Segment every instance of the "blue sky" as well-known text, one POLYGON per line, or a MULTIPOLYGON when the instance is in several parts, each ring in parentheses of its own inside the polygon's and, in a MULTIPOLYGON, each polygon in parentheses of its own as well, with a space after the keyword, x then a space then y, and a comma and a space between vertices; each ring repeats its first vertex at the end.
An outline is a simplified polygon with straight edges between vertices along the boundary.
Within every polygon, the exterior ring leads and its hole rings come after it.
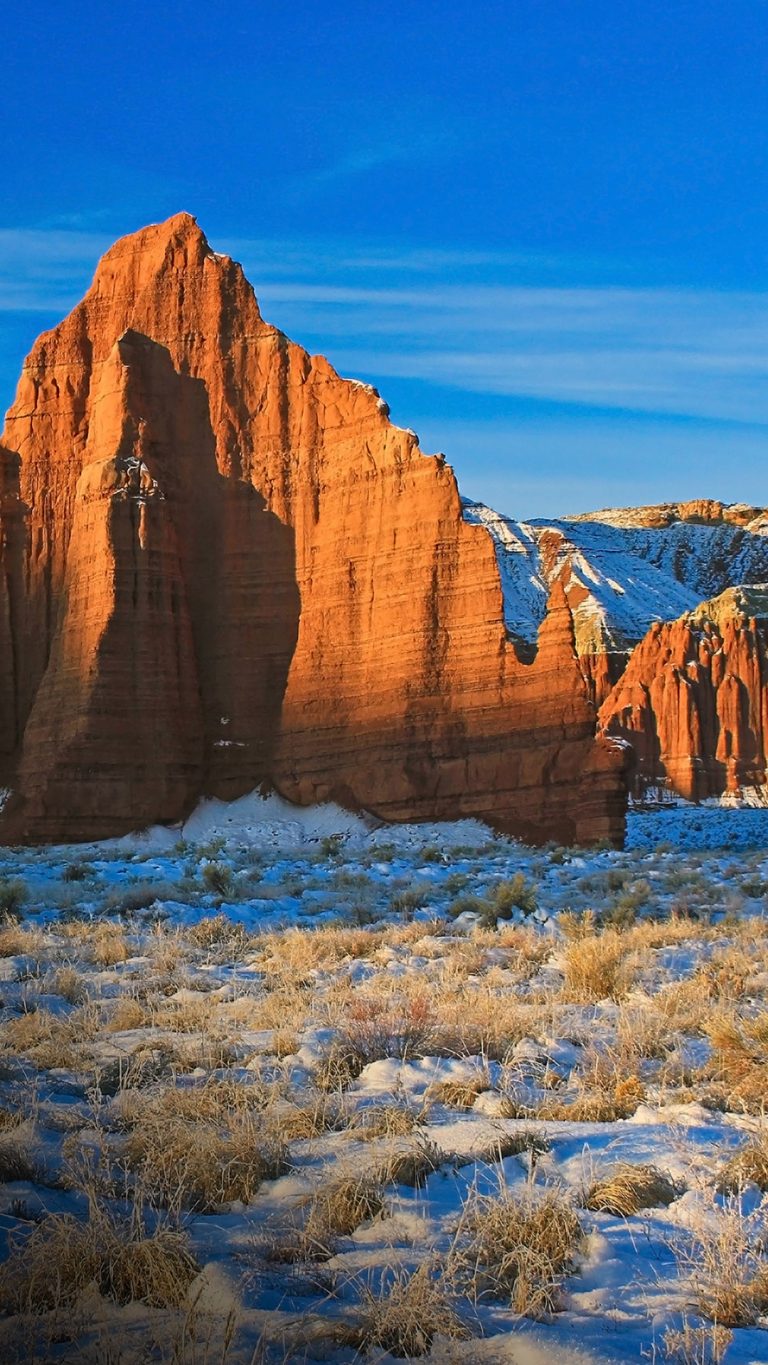
POLYGON ((196 214, 214 246, 243 260, 268 318, 346 373, 377 384, 400 424, 415 428, 426 451, 445 450, 465 491, 514 515, 554 515, 605 505, 705 495, 765 503, 768 438, 768 174, 768 12, 762 2, 605 4, 600 0, 476 0, 472 3, 241 2, 22 4, 6 1, 1 21, 4 55, 0 118, 0 404, 8 406, 24 353, 84 292, 99 254, 116 236, 185 208, 196 214))

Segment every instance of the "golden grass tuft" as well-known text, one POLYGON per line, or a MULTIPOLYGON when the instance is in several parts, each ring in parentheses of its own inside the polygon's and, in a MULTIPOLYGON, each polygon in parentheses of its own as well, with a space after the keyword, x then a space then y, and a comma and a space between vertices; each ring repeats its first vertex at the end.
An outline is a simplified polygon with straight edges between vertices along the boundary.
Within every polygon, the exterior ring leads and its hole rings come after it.
POLYGON ((728 1328, 715 1324, 703 1326, 693 1324, 685 1320, 680 1328, 669 1328, 663 1336, 664 1359, 675 1365, 719 1365, 733 1339, 733 1332, 728 1328))
POLYGON ((363 1354, 375 1349, 386 1352, 397 1358, 417 1358, 427 1354, 437 1336, 466 1341, 472 1334, 467 1324, 457 1312, 436 1261, 425 1261, 413 1274, 399 1268, 386 1274, 376 1292, 368 1286, 362 1286, 358 1325, 349 1336, 363 1354))
POLYGON ((387 1156, 379 1170, 377 1177, 383 1185, 391 1184, 404 1185, 413 1188, 421 1188, 431 1174, 447 1164, 451 1159, 439 1146, 426 1137, 422 1137, 417 1141, 416 1145, 408 1149, 392 1150, 387 1156))
POLYGON ((148 1235, 137 1216, 125 1223, 109 1215, 92 1200, 89 1218, 84 1222, 70 1215, 50 1215, 29 1234, 18 1237, 8 1259, 0 1267, 0 1306, 5 1312, 39 1313, 71 1306, 88 1285, 94 1282, 102 1295, 124 1305, 139 1300, 150 1306, 166 1308, 180 1305, 199 1269, 183 1232, 163 1226, 148 1235))
POLYGON ((492 1088, 490 1078, 486 1071, 473 1076, 460 1079, 437 1082, 430 1086, 427 1092, 427 1100, 452 1108, 471 1109, 480 1094, 492 1088))
POLYGON ((765 1259, 763 1232, 758 1215, 746 1216, 737 1199, 724 1209, 713 1209, 713 1218, 694 1229, 693 1244, 677 1253, 681 1268, 688 1273, 694 1294, 697 1311, 711 1321, 727 1328, 752 1326, 768 1312, 768 1266, 765 1259))
POLYGON ((418 1112, 407 1105, 395 1102, 378 1102, 359 1109, 351 1118, 349 1125, 350 1135, 362 1141, 373 1141, 379 1138, 392 1138, 409 1136, 419 1124, 425 1121, 426 1111, 418 1112))
POLYGON ((276 1178, 288 1169, 284 1144, 274 1130, 266 1125, 262 1116, 245 1111, 230 1115, 224 1127, 221 1121, 205 1117, 196 1121, 189 1116, 159 1114, 150 1110, 139 1117, 132 1127, 124 1147, 123 1160, 128 1170, 134 1172, 145 1195, 160 1206, 176 1211, 184 1208, 202 1212, 211 1212, 234 1201, 250 1203, 264 1181, 276 1178))
POLYGON ((678 1185, 662 1172, 650 1165, 634 1165, 629 1162, 617 1165, 607 1174, 591 1183, 584 1196, 584 1207, 590 1211, 603 1212, 619 1217, 628 1217, 644 1209, 669 1205, 682 1193, 678 1185))
POLYGON ((619 1001, 625 998, 633 982, 635 971, 628 957, 627 937, 615 931, 607 931, 599 936, 587 936, 569 941, 564 951, 564 979, 562 991, 563 999, 579 1003, 597 1002, 607 999, 619 1001))
POLYGON ((528 1189, 523 1195, 505 1191, 496 1197, 474 1196, 465 1207, 457 1234, 454 1256, 454 1266, 459 1279, 476 1298, 484 1297, 506 1301, 520 1315, 538 1319, 561 1308, 561 1285, 565 1276, 574 1270, 576 1256, 583 1237, 581 1226, 576 1213, 560 1194, 551 1189, 542 1193, 528 1189))
POLYGON ((322 1184, 308 1202, 307 1215, 299 1242, 302 1258, 312 1260, 325 1259, 333 1255, 338 1238, 350 1235, 363 1224, 381 1215, 385 1209, 382 1187, 378 1180, 368 1174, 342 1175, 322 1184))
POLYGON ((737 1194, 749 1183, 754 1183, 762 1191, 768 1191, 768 1133, 763 1132, 749 1142, 729 1159, 718 1175, 717 1188, 719 1192, 727 1194, 737 1194))

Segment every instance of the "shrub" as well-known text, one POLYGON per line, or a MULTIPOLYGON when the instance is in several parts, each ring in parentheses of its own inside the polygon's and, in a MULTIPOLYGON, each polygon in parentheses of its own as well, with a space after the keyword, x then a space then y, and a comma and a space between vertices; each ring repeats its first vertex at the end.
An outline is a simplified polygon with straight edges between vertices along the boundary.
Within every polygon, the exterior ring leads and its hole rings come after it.
POLYGON ((209 892, 223 898, 232 894, 234 887, 234 880, 231 868, 227 864, 219 862, 208 862, 203 865, 201 874, 204 887, 209 892))
POLYGON ((535 884, 527 880, 522 872, 517 872, 512 879, 499 882, 493 891, 492 904, 495 908, 497 917, 505 919, 510 918, 515 909, 519 910, 525 917, 532 914, 537 910, 537 896, 535 884))
POLYGON ((0 878, 0 918, 5 917, 12 919, 20 918, 22 908, 28 899, 28 889, 25 882, 19 878, 0 878))
POLYGON ((64 882, 77 882, 85 880, 94 875, 94 869, 92 865, 84 861, 74 861, 66 865, 63 870, 61 875, 64 882))

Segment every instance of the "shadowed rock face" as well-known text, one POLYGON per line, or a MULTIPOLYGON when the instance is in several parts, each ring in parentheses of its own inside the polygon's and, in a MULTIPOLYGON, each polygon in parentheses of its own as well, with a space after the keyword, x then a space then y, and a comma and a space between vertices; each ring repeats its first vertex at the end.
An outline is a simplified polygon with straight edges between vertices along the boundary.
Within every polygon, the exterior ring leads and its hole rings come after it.
POLYGON ((49 839, 106 836, 154 821, 179 819, 202 794, 232 797, 264 782, 301 804, 331 798, 396 819, 479 817, 531 839, 621 838, 623 823, 623 756, 595 734, 595 714, 574 651, 572 617, 561 585, 555 582, 532 665, 520 661, 505 632, 498 570, 489 532, 464 521, 454 475, 441 457, 424 457, 412 433, 394 427, 374 389, 341 379, 323 358, 311 356, 264 322, 239 265, 213 253, 193 219, 180 215, 120 241, 103 258, 87 296, 58 328, 40 337, 27 361, 3 439, 7 450, 0 468, 0 753, 15 762, 14 797, 3 813, 6 836, 49 839))
POLYGON ((600 725, 606 734, 629 743, 632 753, 632 790, 639 798, 651 787, 666 786, 686 798, 694 800, 765 786, 768 766, 768 590, 736 587, 673 622, 655 624, 633 652, 626 671, 600 707, 600 725))

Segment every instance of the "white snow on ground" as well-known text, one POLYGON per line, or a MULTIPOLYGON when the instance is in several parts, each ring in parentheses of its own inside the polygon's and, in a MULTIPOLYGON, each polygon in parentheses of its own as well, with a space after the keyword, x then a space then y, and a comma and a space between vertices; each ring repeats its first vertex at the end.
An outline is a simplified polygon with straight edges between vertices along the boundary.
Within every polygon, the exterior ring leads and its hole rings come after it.
MULTIPOLYGON (((461 1301, 474 1335, 468 1342, 434 1342, 428 1360, 518 1365, 598 1365, 668 1359, 663 1338, 687 1319, 707 1333, 707 1319, 696 1309, 698 1238, 733 1217, 753 1240, 767 1215, 765 1196, 753 1182, 744 1185, 738 1210, 716 1184, 728 1158, 768 1132, 760 1105, 717 1100, 717 1051, 708 1032, 710 1016, 757 1028, 747 1068, 768 1068, 758 1024, 768 1016, 768 810, 673 806, 630 813, 625 851, 526 847, 473 822, 388 827, 330 805, 304 810, 253 793, 234 803, 204 802, 182 826, 100 844, 0 851, 0 895, 22 920, 0 926, 0 1155, 11 1122, 34 1148, 37 1173, 0 1184, 0 1234, 6 1249, 57 1213, 84 1217, 88 1199, 71 1173, 88 1150, 102 1173, 123 1154, 133 1120, 118 1117, 111 1076, 147 1057, 159 1069, 122 1096, 132 1104, 220 1080, 275 1087, 277 1111, 318 1101, 314 1081, 339 1038, 365 1039, 360 1069, 333 1098, 352 1119, 395 1104, 417 1116, 413 1134, 364 1142, 347 1123, 288 1141, 289 1171, 263 1183, 250 1200, 184 1212, 183 1225, 204 1275, 195 1285, 216 1324, 231 1302, 239 1324, 231 1365, 250 1360, 261 1332, 264 1360, 391 1361, 392 1355, 332 1344, 327 1332, 357 1314, 364 1286, 388 1296, 388 1266, 410 1274, 431 1257, 449 1266, 464 1210, 478 1194, 560 1191, 576 1212, 586 1237, 562 1286, 562 1310, 537 1323, 515 1314, 503 1296, 461 1301), (397 1151, 437 1150, 438 1167, 419 1188, 388 1181, 383 1212, 337 1238, 329 1257, 308 1263, 270 1258, 269 1248, 288 1236, 301 1202, 340 1173, 369 1171, 397 1151), (672 1203, 623 1216, 584 1208, 584 1189, 616 1163, 653 1165, 675 1184, 672 1203), (587 999, 566 990, 571 950, 582 934, 596 947, 626 944, 627 984, 600 986, 587 999), (634 1097, 624 1112, 597 1117, 568 1107, 598 1093, 611 1102, 623 1084, 634 1097), (540 1149, 504 1155, 501 1146, 533 1131, 540 1149), (437 1041, 448 1027, 469 1030, 466 1045, 437 1041), (475 1086, 466 1108, 445 1085, 475 1086), (476 1018, 491 1040, 475 1038, 476 1018)), ((146 1348, 147 1310, 140 1305, 119 1308, 91 1289, 76 1309, 83 1342, 59 1343, 50 1359, 80 1360, 100 1330, 138 1344, 119 1359, 132 1365, 146 1348)), ((722 1365, 768 1360, 768 1318, 734 1329, 722 1365)), ((0 1319, 0 1356, 22 1360, 31 1333, 52 1332, 52 1320, 0 1319)), ((122 1208, 112 1174, 98 1196, 106 1208, 122 1208)))
POLYGON ((484 506, 464 499, 463 512, 465 520, 486 526, 493 539, 502 582, 506 626, 513 638, 533 643, 544 615, 549 588, 567 563, 573 580, 587 589, 588 597, 575 609, 576 631, 581 653, 604 647, 620 650, 631 648, 655 620, 672 620, 736 583, 760 583, 768 580, 768 535, 727 524, 701 525, 681 522, 659 529, 587 520, 565 520, 516 522, 484 506))

